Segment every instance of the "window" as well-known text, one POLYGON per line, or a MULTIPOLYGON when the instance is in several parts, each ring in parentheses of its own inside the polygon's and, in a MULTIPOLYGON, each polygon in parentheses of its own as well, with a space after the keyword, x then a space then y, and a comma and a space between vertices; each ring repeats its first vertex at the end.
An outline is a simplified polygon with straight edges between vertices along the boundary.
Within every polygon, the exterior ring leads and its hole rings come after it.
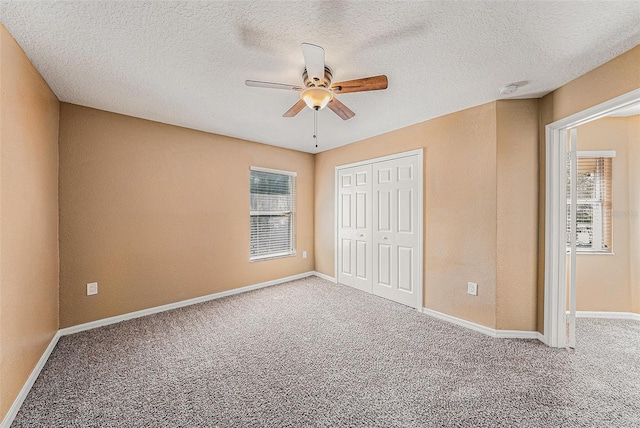
POLYGON ((255 167, 251 167, 250 174, 250 260, 255 261, 271 258, 295 255, 295 213, 296 173, 255 167))
MULTIPOLYGON (((616 156, 614 152, 607 152, 608 156, 591 157, 590 152, 578 152, 577 171, 577 218, 576 243, 578 252, 589 252, 612 253, 612 236, 611 207, 612 156, 616 156)), ((570 229, 571 225, 570 198, 570 171, 567 178, 567 247, 570 247, 570 229)))

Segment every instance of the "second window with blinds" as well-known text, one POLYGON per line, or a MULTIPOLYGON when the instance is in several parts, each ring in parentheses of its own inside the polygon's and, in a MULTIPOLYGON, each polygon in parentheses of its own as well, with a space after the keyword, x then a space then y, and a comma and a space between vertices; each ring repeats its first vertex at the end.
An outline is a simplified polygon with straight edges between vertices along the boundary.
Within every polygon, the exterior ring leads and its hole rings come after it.
MULTIPOLYGON (((606 156, 596 156, 590 152, 578 152, 577 169, 577 190, 576 243, 578 252, 605 253, 612 253, 612 161, 613 153, 606 156)), ((570 237, 570 199, 567 203, 567 244, 569 247, 570 237)), ((568 177, 567 186, 567 195, 569 195, 570 177, 568 177)))
POLYGON ((250 167, 250 261, 256 261, 295 255, 295 211, 296 189, 296 173, 292 172, 256 167, 250 167))

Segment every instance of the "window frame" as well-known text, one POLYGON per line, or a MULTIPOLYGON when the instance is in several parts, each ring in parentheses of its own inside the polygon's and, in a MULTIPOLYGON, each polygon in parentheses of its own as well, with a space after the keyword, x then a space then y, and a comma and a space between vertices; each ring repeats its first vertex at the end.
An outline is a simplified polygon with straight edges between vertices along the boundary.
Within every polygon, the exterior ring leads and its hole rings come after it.
MULTIPOLYGON (((588 198, 577 198, 577 205, 588 205, 593 207, 592 211, 591 220, 592 239, 591 247, 583 247, 577 246, 576 250, 577 254, 593 254, 610 255, 614 254, 613 247, 613 217, 612 213, 613 187, 613 160, 616 156, 615 150, 608 150, 604 151, 576 151, 577 159, 592 159, 596 165, 596 174, 600 158, 605 162, 610 159, 611 178, 607 181, 606 168, 600 173, 605 174, 602 180, 605 189, 602 197, 598 199, 588 198), (604 249, 596 247, 599 242, 601 247, 605 242, 605 229, 604 225, 606 213, 606 203, 610 204, 610 211, 609 229, 610 233, 609 248, 604 249), (600 225, 595 224, 596 213, 599 206, 600 225), (610 190, 609 195, 609 200, 606 199, 607 191, 607 186, 610 190), (599 238, 596 240, 596 231, 599 231, 599 238)), ((570 208, 571 200, 568 196, 567 203, 567 217, 570 215, 570 208)), ((570 170, 568 168, 566 180, 568 184, 570 179, 570 170)), ((567 239, 567 252, 570 252, 570 241, 567 239)), ((569 238, 570 231, 567 231, 567 238, 569 238)), ((567 219, 567 227, 571 220, 567 219)))
POLYGON ((249 185, 249 262, 256 262, 280 258, 296 256, 296 222, 297 172, 254 166, 250 166, 249 185), (290 210, 284 211, 269 210, 265 211, 252 210, 251 204, 252 200, 251 185, 253 172, 261 172, 289 177, 290 210), (261 216, 288 217, 289 221, 289 247, 287 251, 273 252, 268 254, 252 255, 252 243, 253 223, 252 218, 261 216))

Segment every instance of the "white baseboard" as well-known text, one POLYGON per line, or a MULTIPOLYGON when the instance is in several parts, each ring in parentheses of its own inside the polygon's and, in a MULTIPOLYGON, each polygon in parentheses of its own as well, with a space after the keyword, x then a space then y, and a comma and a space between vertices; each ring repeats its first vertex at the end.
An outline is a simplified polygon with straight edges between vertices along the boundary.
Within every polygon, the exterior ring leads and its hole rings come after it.
POLYGON ((137 311, 89 322, 65 328, 59 330, 61 336, 72 334, 132 319, 196 304, 250 291, 291 281, 315 275, 315 272, 310 271, 304 273, 251 285, 224 291, 190 299, 168 304, 137 311))
POLYGON ((313 274, 314 275, 326 280, 332 282, 336 283, 336 279, 333 277, 329 276, 325 274, 319 273, 321 272, 314 271, 313 274))
POLYGON ((533 339, 540 340, 539 337, 540 333, 537 331, 532 331, 510 330, 503 330, 495 329, 496 335, 493 337, 500 338, 504 338, 527 339, 533 339))
POLYGON ((593 318, 616 319, 624 319, 640 321, 640 314, 629 312, 619 312, 597 311, 576 311, 576 318, 593 318))
POLYGON ((58 330, 53 337, 23 386, 4 418, 0 424, 0 428, 9 428, 16 416, 19 410, 48 359, 51 353, 55 347, 58 341, 61 336, 58 330))
POLYGON ((505 338, 528 339, 540 339, 542 335, 536 331, 503 330, 498 330, 488 327, 469 321, 449 315, 433 310, 426 308, 422 308, 422 313, 446 321, 484 334, 494 338, 505 338))

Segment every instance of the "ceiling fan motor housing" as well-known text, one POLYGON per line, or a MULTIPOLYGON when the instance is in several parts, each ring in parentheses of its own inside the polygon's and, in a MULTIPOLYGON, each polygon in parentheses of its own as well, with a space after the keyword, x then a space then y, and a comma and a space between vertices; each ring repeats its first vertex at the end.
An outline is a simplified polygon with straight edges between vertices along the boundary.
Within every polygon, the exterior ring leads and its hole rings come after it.
POLYGON ((302 77, 305 87, 309 88, 310 87, 317 87, 330 88, 332 80, 332 72, 329 67, 325 66, 324 69, 324 79, 316 81, 308 76, 308 73, 306 68, 303 70, 302 77))

